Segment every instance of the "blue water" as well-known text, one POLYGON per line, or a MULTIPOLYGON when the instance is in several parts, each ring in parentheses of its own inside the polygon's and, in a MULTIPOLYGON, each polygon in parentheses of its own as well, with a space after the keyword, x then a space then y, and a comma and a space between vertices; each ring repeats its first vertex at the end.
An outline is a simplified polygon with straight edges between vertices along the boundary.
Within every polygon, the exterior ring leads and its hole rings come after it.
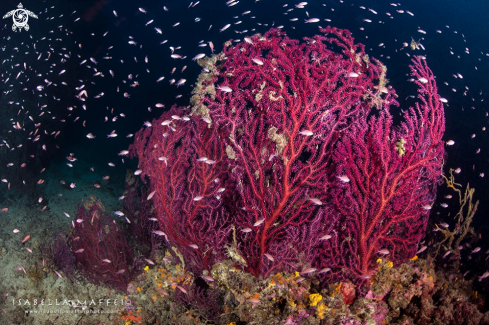
MULTIPOLYGON (((39 19, 29 18, 30 31, 12 32, 12 18, 1 20, 0 40, 0 73, 0 176, 5 182, 0 183, 0 208, 9 208, 8 212, 0 213, 0 237, 12 245, 12 229, 19 228, 18 242, 28 234, 35 234, 42 241, 41 229, 49 234, 56 230, 69 230, 78 202, 92 194, 101 198, 108 211, 119 210, 127 169, 137 170, 137 161, 117 154, 127 148, 133 139, 128 137, 174 104, 187 106, 194 81, 202 69, 191 58, 200 53, 211 54, 209 46, 198 48, 199 42, 213 42, 217 54, 225 41, 265 32, 272 27, 283 26, 289 37, 298 39, 316 34, 318 26, 330 25, 351 30, 356 41, 365 44, 368 54, 381 60, 388 68, 387 77, 399 96, 400 108, 393 108, 394 115, 414 104, 415 85, 408 81, 410 58, 406 53, 424 55, 438 82, 439 94, 448 100, 445 110, 446 122, 445 140, 455 140, 455 145, 446 148, 445 174, 451 168, 461 168, 461 173, 456 175, 456 182, 476 189, 475 198, 481 201, 473 223, 478 241, 473 243, 485 252, 489 247, 485 234, 489 228, 485 219, 488 209, 485 199, 489 193, 489 152, 487 131, 481 129, 488 127, 489 55, 487 16, 489 5, 486 1, 410 1, 394 6, 385 1, 312 1, 303 9, 294 8, 297 1, 262 0, 257 2, 241 0, 236 6, 228 7, 224 1, 202 0, 197 6, 189 8, 190 1, 25 1, 23 6, 38 15, 39 19), (412 37, 427 49, 414 51, 402 44, 410 42, 412 37), (88 94, 86 102, 75 98, 83 84, 88 94), (170 79, 186 79, 185 85, 178 87, 170 84, 170 79), (323 21, 306 25, 307 13, 323 21), (170 45, 180 54, 186 59, 172 59, 170 45), (77 160, 73 162, 66 159, 71 153, 77 160), (18 121, 24 130, 12 128, 18 121), (226 24, 233 24, 227 30, 219 32, 226 24), (107 137, 114 129, 118 137, 107 137), (95 139, 87 139, 87 133, 95 134, 95 139), (165 108, 154 107, 156 103, 164 104, 165 108), (36 134, 42 135, 38 141, 34 141, 36 134), (98 70, 105 76, 94 76, 98 70), (45 87, 40 91, 35 88, 40 85, 45 87), (29 136, 37 127, 38 133, 29 136), (130 87, 137 80, 138 86, 130 87), (131 97, 124 98, 126 91, 131 97)), ((451 192, 443 184, 431 213, 432 221, 427 231, 432 231, 433 223, 447 222, 454 228, 453 218, 459 207, 455 199, 447 200, 443 197, 451 192), (449 208, 440 207, 444 201, 449 208)), ((463 270, 479 275, 485 271, 484 254, 471 260, 464 260, 463 270)), ((16 8, 18 1, 2 1, 0 9, 5 13, 16 8)))

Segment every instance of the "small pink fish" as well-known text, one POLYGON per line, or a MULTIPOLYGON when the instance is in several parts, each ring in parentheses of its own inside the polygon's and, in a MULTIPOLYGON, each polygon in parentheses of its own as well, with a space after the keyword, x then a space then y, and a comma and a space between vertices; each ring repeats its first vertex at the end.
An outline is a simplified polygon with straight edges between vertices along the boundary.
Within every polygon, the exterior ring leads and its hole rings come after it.
POLYGON ((252 58, 252 60, 255 64, 259 65, 263 65, 264 64, 262 60, 258 58, 252 58))
POLYGON ((152 198, 156 192, 157 191, 154 191, 152 192, 148 195, 147 200, 153 199, 152 198))
POLYGON ((61 274, 55 270, 53 270, 56 274, 58 277, 63 278, 61 274))
POLYGON ((389 250, 388 250, 384 248, 384 249, 379 250, 378 253, 382 255, 386 255, 390 254, 389 250))
POLYGON ((145 259, 146 262, 151 265, 155 265, 155 264, 152 260, 148 259, 145 259))
POLYGON ((77 254, 84 252, 83 251, 85 250, 82 248, 79 249, 74 252, 77 254))
POLYGON ((191 60, 195 61, 199 60, 205 57, 205 54, 203 53, 199 53, 201 54, 198 54, 191 60))
POLYGON ((166 234, 162 231, 158 230, 155 230, 151 232, 159 236, 166 236, 166 234))
POLYGON ((308 268, 304 270, 299 274, 304 275, 312 273, 316 271, 316 268, 311 268, 313 267, 309 268, 308 268))
POLYGON ((166 291, 159 288, 156 288, 157 291, 166 296, 169 296, 168 292, 166 292, 166 291))
POLYGON ((214 282, 214 279, 211 277, 207 275, 201 275, 201 277, 205 280, 209 282, 214 282))
POLYGON ((309 198, 310 201, 315 205, 321 205, 323 204, 322 201, 318 200, 320 199, 314 198, 309 198))
POLYGON ((311 136, 315 134, 311 131, 309 130, 303 130, 298 133, 304 136, 311 136))
POLYGON ((187 290, 184 288, 178 285, 176 285, 177 288, 184 293, 187 294, 187 290))
POLYGON ((28 252, 32 253, 32 250, 30 248, 26 247, 24 247, 28 252))
POLYGON ((218 86, 217 89, 222 91, 225 92, 232 92, 232 89, 228 86, 218 86))
POLYGON ((102 261, 106 263, 110 263, 112 262, 108 259, 103 259, 102 261))
POLYGON ((121 156, 125 156, 129 154, 129 151, 127 150, 124 150, 120 151, 118 155, 121 156))
POLYGON ((326 273, 332 270, 329 268, 324 268, 320 270, 317 274, 321 274, 326 273))
POLYGON ((28 235, 22 240, 22 243, 24 243, 28 241, 31 237, 32 236, 28 235))
POLYGON ((480 247, 476 247, 470 254, 473 254, 478 252, 482 249, 480 247))
POLYGON ((116 274, 123 274, 125 271, 125 269, 121 269, 117 271, 116 274))
POLYGON ((489 276, 489 272, 485 272, 482 276, 479 276, 479 282, 484 279, 488 277, 489 276))
POLYGON ((261 302, 258 298, 249 298, 251 299, 247 299, 246 301, 251 303, 253 304, 257 304, 261 302))
POLYGON ((422 246, 416 253, 416 254, 420 254, 421 253, 427 249, 427 246, 422 246))

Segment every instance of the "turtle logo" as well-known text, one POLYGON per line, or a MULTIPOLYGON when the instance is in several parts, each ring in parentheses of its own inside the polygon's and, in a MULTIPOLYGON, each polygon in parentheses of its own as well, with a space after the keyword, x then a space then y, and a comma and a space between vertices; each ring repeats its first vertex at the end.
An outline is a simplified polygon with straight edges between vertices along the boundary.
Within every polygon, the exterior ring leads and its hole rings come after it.
POLYGON ((11 11, 4 15, 3 18, 4 19, 9 17, 12 16, 13 20, 12 30, 15 32, 18 27, 19 31, 21 31, 23 27, 27 32, 29 29, 29 25, 27 24, 28 20, 29 15, 30 16, 37 19, 38 17, 37 15, 32 12, 28 10, 24 9, 22 3, 19 3, 18 8, 11 11))

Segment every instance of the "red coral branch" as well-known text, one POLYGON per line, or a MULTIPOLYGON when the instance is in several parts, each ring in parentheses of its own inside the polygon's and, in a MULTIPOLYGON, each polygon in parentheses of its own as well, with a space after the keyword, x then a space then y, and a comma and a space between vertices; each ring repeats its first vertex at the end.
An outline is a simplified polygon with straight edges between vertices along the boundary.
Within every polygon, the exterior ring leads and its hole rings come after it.
POLYGON ((217 257, 222 257, 223 243, 229 233, 230 224, 225 222, 229 218, 225 210, 220 208, 222 204, 222 187, 226 180, 227 165, 223 163, 226 150, 216 134, 215 128, 208 128, 207 123, 199 119, 182 118, 182 109, 173 108, 152 123, 152 127, 138 132, 135 137, 135 143, 130 148, 131 154, 139 156, 139 167, 142 171, 142 177, 148 176, 151 188, 155 191, 153 200, 160 226, 170 244, 178 249, 185 258, 187 265, 197 273, 205 269, 209 270, 217 257))
POLYGON ((89 200, 83 205, 79 205, 74 228, 70 235, 69 241, 71 249, 77 260, 79 267, 85 277, 95 284, 106 284, 121 291, 125 291, 134 274, 133 269, 133 262, 131 254, 131 250, 126 241, 123 231, 112 218, 104 213, 104 209, 99 200, 89 200))
POLYGON ((206 68, 193 92, 192 111, 185 116, 175 107, 146 129, 138 132, 130 154, 139 157, 142 176, 149 178, 160 227, 171 245, 177 247, 192 270, 199 272, 223 258, 223 248, 227 246, 228 254, 253 274, 266 276, 274 270, 296 268, 312 264, 318 268, 331 267, 336 277, 346 270, 353 276, 369 277, 379 249, 387 249, 396 262, 411 256, 425 230, 428 213, 427 206, 433 202, 443 158, 444 115, 432 73, 421 59, 415 59, 412 73, 420 90, 421 103, 408 110, 402 124, 394 128, 388 107, 397 104, 394 90, 387 86, 385 66, 365 54, 363 45, 354 43, 349 31, 329 28, 319 30, 326 35, 306 38, 304 43, 290 39, 277 29, 262 35, 255 35, 238 44, 226 43, 222 55, 199 62, 206 68), (230 237, 230 229, 236 229, 235 235, 230 237))
POLYGON ((202 103, 209 108, 209 114, 215 122, 226 130, 227 136, 222 139, 235 155, 229 162, 234 180, 238 180, 239 201, 235 221, 239 229, 252 228, 253 233, 241 235, 242 251, 248 263, 250 272, 256 275, 267 272, 267 267, 263 267, 264 253, 277 257, 278 251, 269 251, 272 242, 286 243, 285 231, 291 227, 300 227, 311 222, 320 209, 309 199, 313 198, 327 202, 332 168, 332 149, 337 139, 351 127, 352 121, 364 118, 373 105, 380 106, 394 103, 393 91, 385 90, 383 96, 375 88, 385 74, 383 66, 375 60, 368 60, 362 45, 355 45, 349 32, 329 28, 321 31, 334 35, 329 38, 322 36, 306 38, 304 43, 289 39, 277 30, 272 30, 264 35, 251 37, 249 41, 224 48, 225 59, 219 72, 212 81, 231 88, 232 92, 217 91, 216 96, 205 96, 202 103), (335 44, 343 50, 343 55, 330 50, 324 41, 335 44), (264 218, 263 224, 258 227, 252 226, 264 218))
POLYGON ((373 116, 369 120, 359 119, 339 143, 334 153, 337 175, 347 176, 350 181, 346 183, 338 181, 332 190, 333 196, 332 209, 328 210, 327 219, 333 224, 330 228, 332 239, 323 244, 321 264, 333 266, 338 269, 345 268, 357 275, 366 278, 375 271, 375 260, 380 256, 390 254, 389 259, 396 262, 411 258, 415 255, 417 244, 424 235, 431 206, 436 198, 436 188, 441 179, 441 169, 444 152, 442 137, 444 130, 444 118, 443 107, 436 92, 434 76, 419 57, 413 60, 412 75, 418 79, 419 94, 422 104, 412 108, 404 114, 404 122, 398 127, 392 127, 392 117, 388 111, 381 111, 378 117, 373 116))

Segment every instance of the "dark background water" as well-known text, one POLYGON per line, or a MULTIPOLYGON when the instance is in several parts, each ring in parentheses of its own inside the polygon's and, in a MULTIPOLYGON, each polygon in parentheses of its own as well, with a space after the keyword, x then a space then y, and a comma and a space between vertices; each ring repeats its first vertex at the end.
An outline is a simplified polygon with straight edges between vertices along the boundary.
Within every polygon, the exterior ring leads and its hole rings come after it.
MULTIPOLYGON (((10 68, 11 64, 27 62, 31 70, 24 73, 31 78, 22 85, 15 84, 13 93, 2 97, 2 136, 17 144, 26 142, 23 148, 6 154, 6 161, 24 149, 39 153, 37 167, 67 169, 65 156, 71 153, 122 182, 127 167, 136 168, 136 161, 126 161, 123 165, 117 153, 128 147, 132 139, 125 136, 139 130, 145 122, 158 117, 164 109, 155 107, 155 103, 163 103, 168 108, 175 104, 188 105, 192 86, 201 68, 190 59, 199 53, 211 54, 209 47, 198 48, 199 41, 212 41, 217 52, 221 51, 223 42, 266 31, 271 27, 283 26, 289 37, 298 39, 316 34, 318 25, 350 29, 357 41, 366 45, 368 54, 383 61, 388 67, 388 79, 399 95, 400 108, 392 108, 394 116, 414 104, 415 85, 408 80, 410 58, 405 53, 426 55, 427 61, 437 78, 440 96, 447 98, 445 140, 453 139, 456 143, 447 149, 446 173, 450 167, 463 169, 455 180, 465 186, 468 182, 476 189, 475 197, 481 201, 474 225, 484 241, 477 243, 485 249, 489 246, 484 235, 488 225, 485 219, 488 207, 485 200, 489 190, 489 150, 487 134, 487 102, 489 67, 488 46, 489 32, 486 22, 489 5, 486 1, 409 1, 395 7, 384 1, 353 2, 323 1, 309 1, 305 9, 295 9, 287 15, 283 14, 300 1, 289 2, 270 0, 255 2, 241 0, 236 6, 227 7, 224 1, 203 0, 196 7, 188 8, 190 1, 35 1, 23 2, 25 8, 39 14, 39 20, 29 18, 31 30, 13 33, 10 18, 4 20, 4 27, 0 31, 0 60, 13 56, 9 63, 0 66, 6 76, 12 69, 10 80, 14 79, 18 70, 10 68), (41 123, 48 132, 60 130, 59 137, 43 137, 47 150, 40 150, 24 137, 6 132, 18 112, 5 102, 10 100, 45 105, 53 113, 41 123), (65 63, 58 62, 52 74, 43 60, 37 61, 35 53, 24 54, 25 46, 35 44, 43 52, 52 49, 59 62, 63 53, 70 55, 65 63), (412 39, 419 40, 427 51, 412 51, 401 44, 412 39), (57 87, 46 87, 41 98, 34 89, 46 79, 58 83, 57 87), (311 17, 332 19, 332 23, 303 24, 307 11, 311 17), (83 83, 90 97, 86 102, 81 102, 73 96, 83 83), (182 48, 174 52, 188 57, 183 60, 170 58, 170 46, 182 48), (171 78, 187 80, 183 87, 168 84, 171 78), (410 10, 415 16, 397 13, 396 10, 410 10), (218 30, 228 23, 234 24, 222 33, 218 30), (96 76, 93 67, 104 73, 105 77, 96 76), (136 88, 128 87, 135 79, 140 83, 136 88), (115 122, 110 120, 121 113, 126 114, 115 122), (79 64, 88 59, 91 69, 79 64), (94 140, 86 139, 89 132, 97 136, 94 140), (115 129, 118 137, 106 138, 115 129), (359 6, 375 9, 377 15, 359 6), (117 163, 115 168, 108 167, 107 162, 117 163), (452 77, 458 73, 463 74, 463 79, 452 77), (92 97, 102 92, 104 96, 97 99, 92 97), (123 92, 129 92, 130 98, 123 98, 123 92), (153 27, 162 28, 161 36, 153 27), (426 35, 419 33, 418 28, 427 31, 426 35), (155 82, 161 76, 166 76, 162 82, 155 82), (128 44, 132 37, 137 46, 128 44), (295 17, 300 18, 295 23, 289 20, 295 17), (110 77, 109 69, 114 72, 115 78, 110 77), (139 11, 139 7, 146 9, 146 14, 139 11), (69 86, 59 85, 64 80, 69 86), (99 63, 93 65, 90 57, 99 63), (240 35, 236 31, 249 31, 240 35), (40 40, 45 36, 53 40, 40 40), (155 21, 146 27, 148 20, 155 21), (241 14, 250 9, 251 14, 241 14), (173 66, 177 71, 171 75, 173 66), (391 20, 386 12, 392 13, 391 20), (64 74, 58 75, 63 68, 64 74)), ((443 184, 439 190, 439 197, 432 211, 433 221, 453 223, 448 214, 454 215, 458 209, 455 199, 444 200, 443 196, 450 193, 443 184), (447 210, 439 206, 442 201, 449 204, 447 210)), ((7 0, 0 7, 4 13, 15 8, 19 2, 7 0)), ((0 86, 5 91, 11 81, 0 86)), ((25 125, 32 123, 24 116, 25 125)))

